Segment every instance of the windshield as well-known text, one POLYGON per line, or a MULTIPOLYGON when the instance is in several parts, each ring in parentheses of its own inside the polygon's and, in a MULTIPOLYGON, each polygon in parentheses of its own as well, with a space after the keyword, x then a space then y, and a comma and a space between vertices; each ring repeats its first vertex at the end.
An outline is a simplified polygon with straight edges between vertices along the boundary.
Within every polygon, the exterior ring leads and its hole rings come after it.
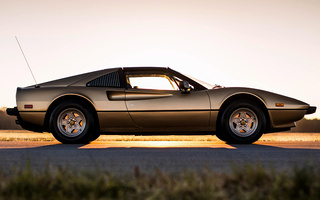
POLYGON ((213 89, 215 86, 200 80, 188 75, 184 74, 183 75, 197 82, 208 89, 213 89))

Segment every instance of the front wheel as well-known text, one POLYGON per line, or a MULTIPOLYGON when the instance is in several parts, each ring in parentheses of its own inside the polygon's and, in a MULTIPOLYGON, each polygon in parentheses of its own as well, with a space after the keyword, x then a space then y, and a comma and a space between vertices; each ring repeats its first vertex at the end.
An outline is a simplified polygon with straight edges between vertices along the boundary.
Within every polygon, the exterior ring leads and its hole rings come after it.
POLYGON ((265 129, 266 123, 266 118, 263 112, 260 107, 253 102, 245 101, 236 101, 228 106, 224 111, 221 118, 221 125, 224 137, 228 143, 249 144, 254 142, 258 140, 262 135, 265 129))
POLYGON ((65 102, 57 106, 53 111, 50 118, 50 128, 54 137, 59 141, 63 143, 88 143, 92 137, 94 133, 94 118, 92 114, 88 108, 82 104, 77 102, 73 102, 69 101, 70 102, 65 102))

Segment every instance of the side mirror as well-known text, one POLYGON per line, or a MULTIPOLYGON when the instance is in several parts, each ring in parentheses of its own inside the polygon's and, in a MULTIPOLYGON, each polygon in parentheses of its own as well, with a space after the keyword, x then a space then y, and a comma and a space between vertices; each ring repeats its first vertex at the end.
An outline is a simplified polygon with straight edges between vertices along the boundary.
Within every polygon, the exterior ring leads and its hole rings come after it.
POLYGON ((190 89, 191 91, 190 86, 190 85, 188 81, 180 81, 179 84, 179 88, 180 86, 181 93, 185 94, 190 93, 190 89))

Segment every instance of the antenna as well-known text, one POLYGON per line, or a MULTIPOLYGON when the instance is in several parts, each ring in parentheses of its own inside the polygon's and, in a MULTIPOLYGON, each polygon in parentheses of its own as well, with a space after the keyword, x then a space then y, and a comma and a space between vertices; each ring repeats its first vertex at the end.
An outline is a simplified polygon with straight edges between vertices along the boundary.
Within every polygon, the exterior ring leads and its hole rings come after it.
POLYGON ((26 62, 28 67, 35 82, 36 83, 35 88, 39 88, 39 85, 38 85, 34 75, 31 69, 31 67, 30 67, 25 55, 19 42, 17 37, 15 36, 17 42, 21 51, 26 62))

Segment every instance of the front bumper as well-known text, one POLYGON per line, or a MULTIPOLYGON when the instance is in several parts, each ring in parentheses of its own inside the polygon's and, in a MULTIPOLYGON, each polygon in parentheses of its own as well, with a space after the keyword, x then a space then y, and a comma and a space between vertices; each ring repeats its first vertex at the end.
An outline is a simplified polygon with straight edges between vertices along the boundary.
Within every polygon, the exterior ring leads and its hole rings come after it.
POLYGON ((318 107, 314 106, 310 106, 308 109, 306 114, 312 114, 316 112, 316 108, 318 107))

